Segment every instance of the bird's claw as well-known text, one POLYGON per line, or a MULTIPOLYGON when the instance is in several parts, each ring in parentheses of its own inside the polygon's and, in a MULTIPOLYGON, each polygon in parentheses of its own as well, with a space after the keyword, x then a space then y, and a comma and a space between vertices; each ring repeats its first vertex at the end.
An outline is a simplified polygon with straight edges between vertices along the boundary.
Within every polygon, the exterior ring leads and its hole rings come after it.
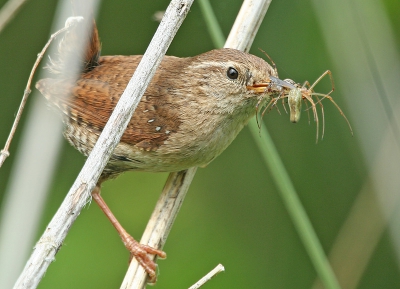
POLYGON ((156 273, 156 269, 157 265, 150 255, 156 255, 162 259, 166 258, 166 252, 162 251, 149 246, 138 243, 133 237, 129 236, 128 241, 127 239, 125 245, 131 254, 130 256, 129 263, 134 257, 141 266, 142 266, 149 276, 149 283, 155 283, 157 278, 156 273))

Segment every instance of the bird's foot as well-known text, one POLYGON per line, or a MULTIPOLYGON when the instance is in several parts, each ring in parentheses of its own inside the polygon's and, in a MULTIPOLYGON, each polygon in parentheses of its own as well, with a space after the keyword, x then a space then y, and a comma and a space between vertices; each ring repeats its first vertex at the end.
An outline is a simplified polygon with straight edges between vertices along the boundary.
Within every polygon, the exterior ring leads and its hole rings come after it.
POLYGON ((149 254, 158 256, 163 259, 166 258, 166 252, 162 251, 149 246, 138 243, 134 238, 129 235, 124 242, 125 246, 129 251, 131 253, 129 262, 134 257, 137 261, 144 269, 148 273, 149 277, 149 283, 155 283, 157 278, 156 273, 156 264, 149 254))

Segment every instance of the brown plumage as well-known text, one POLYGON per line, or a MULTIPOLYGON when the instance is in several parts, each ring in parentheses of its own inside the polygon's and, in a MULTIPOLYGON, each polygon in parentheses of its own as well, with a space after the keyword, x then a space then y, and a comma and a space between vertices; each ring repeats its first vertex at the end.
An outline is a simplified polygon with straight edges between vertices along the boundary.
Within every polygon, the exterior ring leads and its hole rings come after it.
MULTIPOLYGON (((263 60, 255 56, 233 49, 219 49, 188 58, 165 56, 137 108, 101 177, 93 196, 111 220, 110 213, 99 194, 101 182, 128 170, 137 170, 158 172, 165 171, 176 171, 195 166, 203 166, 209 163, 229 145, 247 122, 255 113, 257 105, 265 103, 271 95, 280 93, 281 88, 270 79, 277 76, 275 70, 263 60)), ((52 105, 62 112, 65 128, 64 135, 71 144, 85 155, 89 154, 142 57, 140 56, 100 56, 100 44, 97 30, 94 24, 78 79, 71 78, 70 74, 61 71, 64 65, 63 56, 70 53, 69 45, 73 46, 74 31, 69 32, 59 46, 59 58, 48 65, 50 70, 56 77, 40 80, 36 86, 52 105)), ((138 248, 146 253, 151 251, 136 244, 126 245, 155 281, 154 263, 137 252, 138 248)), ((126 244, 126 235, 119 226, 117 229, 126 244)), ((156 251, 160 256, 164 252, 156 251)))
MULTIPOLYGON (((65 116, 65 122, 70 125, 85 126, 87 135, 92 133, 97 136, 100 134, 132 75, 142 56, 106 56, 99 58, 98 65, 91 70, 83 74, 77 82, 72 84, 64 79, 44 79, 39 81, 36 86, 53 105, 60 109, 65 116)), ((180 123, 178 116, 178 108, 172 104, 168 94, 169 82, 160 82, 160 86, 151 85, 137 108, 138 113, 134 115, 121 139, 122 142, 134 145, 147 151, 156 150, 171 134, 176 132, 180 123)), ((167 58, 161 66, 177 64, 174 58, 167 58)), ((160 77, 159 73, 152 82, 156 82, 160 77)), ((89 149, 83 149, 85 155, 89 154, 89 149)), ((82 146, 86 146, 85 142, 81 144, 82 146)))
MULTIPOLYGON (((269 85, 271 75, 275 75, 274 70, 263 60, 252 55, 231 49, 222 49, 211 51, 194 57, 184 58, 165 56, 145 93, 102 176, 102 180, 115 176, 124 171, 131 170, 156 171, 177 171, 193 166, 205 166, 225 149, 255 112, 255 107, 260 100, 267 101, 269 95, 275 92, 274 87, 269 85), (230 79, 226 73, 232 67, 238 74, 236 79, 230 79), (258 84, 262 87, 250 88, 258 84)), ((56 107, 63 113, 66 126, 64 135, 71 144, 85 155, 89 154, 138 64, 142 56, 109 56, 99 57, 100 42, 98 40, 97 29, 94 29, 85 57, 80 77, 76 80, 60 72, 63 65, 62 57, 48 65, 51 71, 57 71, 57 77, 40 80, 36 86, 52 105, 56 107)), ((60 54, 70 50, 60 46, 60 54)), ((65 39, 60 43, 65 46, 69 43, 65 39)))

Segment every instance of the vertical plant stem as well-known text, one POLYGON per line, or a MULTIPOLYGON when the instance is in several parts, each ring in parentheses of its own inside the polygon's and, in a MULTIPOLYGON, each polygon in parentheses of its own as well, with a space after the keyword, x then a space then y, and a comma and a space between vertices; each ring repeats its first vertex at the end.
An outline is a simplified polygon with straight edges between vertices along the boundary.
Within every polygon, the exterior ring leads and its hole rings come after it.
MULTIPOLYGON (((197 169, 195 166, 186 170, 178 172, 170 173, 162 192, 159 198, 141 239, 140 243, 156 248, 162 248, 166 241, 170 230, 182 204, 194 176, 197 169)), ((145 288, 147 278, 147 274, 142 266, 133 257, 120 288, 121 289, 134 289, 145 288)))
POLYGON ((98 140, 81 171, 60 207, 49 224, 35 247, 33 252, 19 278, 13 288, 36 288, 62 244, 70 228, 83 208, 90 198, 90 194, 97 182, 114 149, 118 143, 133 113, 171 42, 177 31, 188 13, 193 0, 172 0, 156 32, 134 74, 128 84, 98 140))
MULTIPOLYGON (((253 138, 257 145, 267 167, 269 168, 282 199, 300 237, 314 266, 314 267, 326 288, 333 289, 339 289, 340 287, 336 277, 332 269, 304 208, 302 205, 290 178, 271 138, 266 128, 262 124, 261 135, 256 121, 254 117, 248 125, 253 138)), ((222 35, 222 31, 214 14, 208 0, 201 0, 202 11, 215 46, 219 47, 221 42, 219 35, 222 35)))
POLYGON ((321 245, 309 219, 286 170, 273 142, 264 125, 261 126, 261 135, 255 119, 253 118, 249 125, 250 130, 266 164, 270 171, 294 225, 312 262, 314 267, 326 288, 333 289, 339 289, 340 286, 321 245))
POLYGON ((224 46, 225 40, 226 40, 220 27, 218 22, 211 5, 209 1, 207 0, 198 0, 198 3, 202 12, 209 33, 211 37, 213 43, 216 48, 221 48, 224 46))
MULTIPOLYGON (((166 183, 162 194, 159 199, 140 242, 160 249, 165 242, 169 231, 196 171, 196 168, 189 168, 188 170, 170 174, 166 183)), ((245 0, 233 26, 228 39, 225 44, 225 47, 235 48, 244 51, 248 51, 253 41, 260 24, 264 17, 271 0, 245 0)), ((138 265, 136 260, 133 258, 120 289, 144 288, 146 284, 146 275, 142 267, 138 265)), ((217 38, 217 42, 222 39, 215 35, 222 35, 222 33, 217 33, 212 36, 217 38)), ((217 24, 214 14, 214 25, 217 24)), ((209 9, 212 6, 208 6, 208 11, 213 11, 209 9)))

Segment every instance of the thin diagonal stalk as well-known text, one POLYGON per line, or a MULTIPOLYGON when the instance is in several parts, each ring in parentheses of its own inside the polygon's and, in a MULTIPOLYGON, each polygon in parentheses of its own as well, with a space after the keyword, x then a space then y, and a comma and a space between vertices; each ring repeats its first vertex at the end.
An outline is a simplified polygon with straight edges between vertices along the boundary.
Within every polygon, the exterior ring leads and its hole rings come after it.
MULTIPOLYGON (((400 184, 399 174, 400 168, 400 104, 399 100, 400 82, 400 61, 395 26, 391 23, 387 7, 380 1, 321 1, 310 1, 322 32, 329 57, 334 64, 333 68, 340 77, 337 82, 337 86, 340 90, 357 133, 352 145, 356 147, 365 172, 364 183, 355 200, 331 248, 329 256, 333 267, 343 287, 351 289, 360 288, 360 283, 365 283, 365 276, 380 248, 382 238, 390 237, 391 256, 396 256, 400 260, 399 207, 400 196, 399 192, 400 184), (373 127, 369 125, 373 114, 373 127), (374 21, 370 22, 372 16, 374 21)), ((384 263, 390 271, 389 262, 384 263)), ((312 288, 323 288, 319 285, 312 288)))
POLYGON ((211 37, 213 43, 216 48, 221 48, 223 47, 225 42, 225 38, 221 29, 218 22, 211 5, 208 0, 198 0, 198 2, 205 20, 208 31, 211 37))
POLYGON ((25 4, 27 0, 9 0, 1 7, 0 14, 0 33, 8 23, 10 21, 11 21, 21 7, 25 4))
POLYGON ((171 0, 165 15, 127 87, 122 95, 91 153, 77 178, 60 207, 47 227, 41 238, 36 245, 32 254, 18 280, 13 288, 36 288, 62 244, 70 228, 80 213, 85 204, 89 201, 91 192, 96 184, 115 147, 118 143, 136 107, 177 31, 188 13, 193 0, 171 0))
POLYGON ((272 140, 267 130, 263 124, 261 127, 261 135, 255 119, 253 118, 249 124, 249 128, 266 164, 269 169, 290 216, 314 266, 314 267, 326 288, 333 289, 338 289, 340 286, 321 245, 303 206, 302 205, 291 180, 287 172, 272 140))
MULTIPOLYGON (((269 168, 276 185, 278 187, 280 194, 304 245, 313 264, 315 269, 326 287, 330 289, 336 289, 340 287, 321 245, 303 206, 298 197, 295 189, 272 140, 265 126, 261 126, 261 135, 256 120, 252 119, 249 124, 250 131, 263 157, 265 165, 269 168)), ((214 14, 208 0, 201 0, 202 11, 207 24, 208 29, 215 45, 218 47, 222 44, 218 35, 222 35, 222 31, 214 14)))
MULTIPOLYGON (((141 243, 149 245, 160 249, 165 242, 173 222, 177 214, 196 171, 196 168, 189 168, 188 170, 170 174, 165 186, 141 239, 141 243)), ((231 31, 228 39, 225 44, 225 47, 233 48, 245 51, 249 50, 260 24, 264 17, 271 0, 245 0, 237 17, 231 31)), ((146 284, 145 280, 147 275, 141 266, 139 266, 137 260, 133 258, 131 263, 120 288, 123 289, 144 288, 146 284)))

